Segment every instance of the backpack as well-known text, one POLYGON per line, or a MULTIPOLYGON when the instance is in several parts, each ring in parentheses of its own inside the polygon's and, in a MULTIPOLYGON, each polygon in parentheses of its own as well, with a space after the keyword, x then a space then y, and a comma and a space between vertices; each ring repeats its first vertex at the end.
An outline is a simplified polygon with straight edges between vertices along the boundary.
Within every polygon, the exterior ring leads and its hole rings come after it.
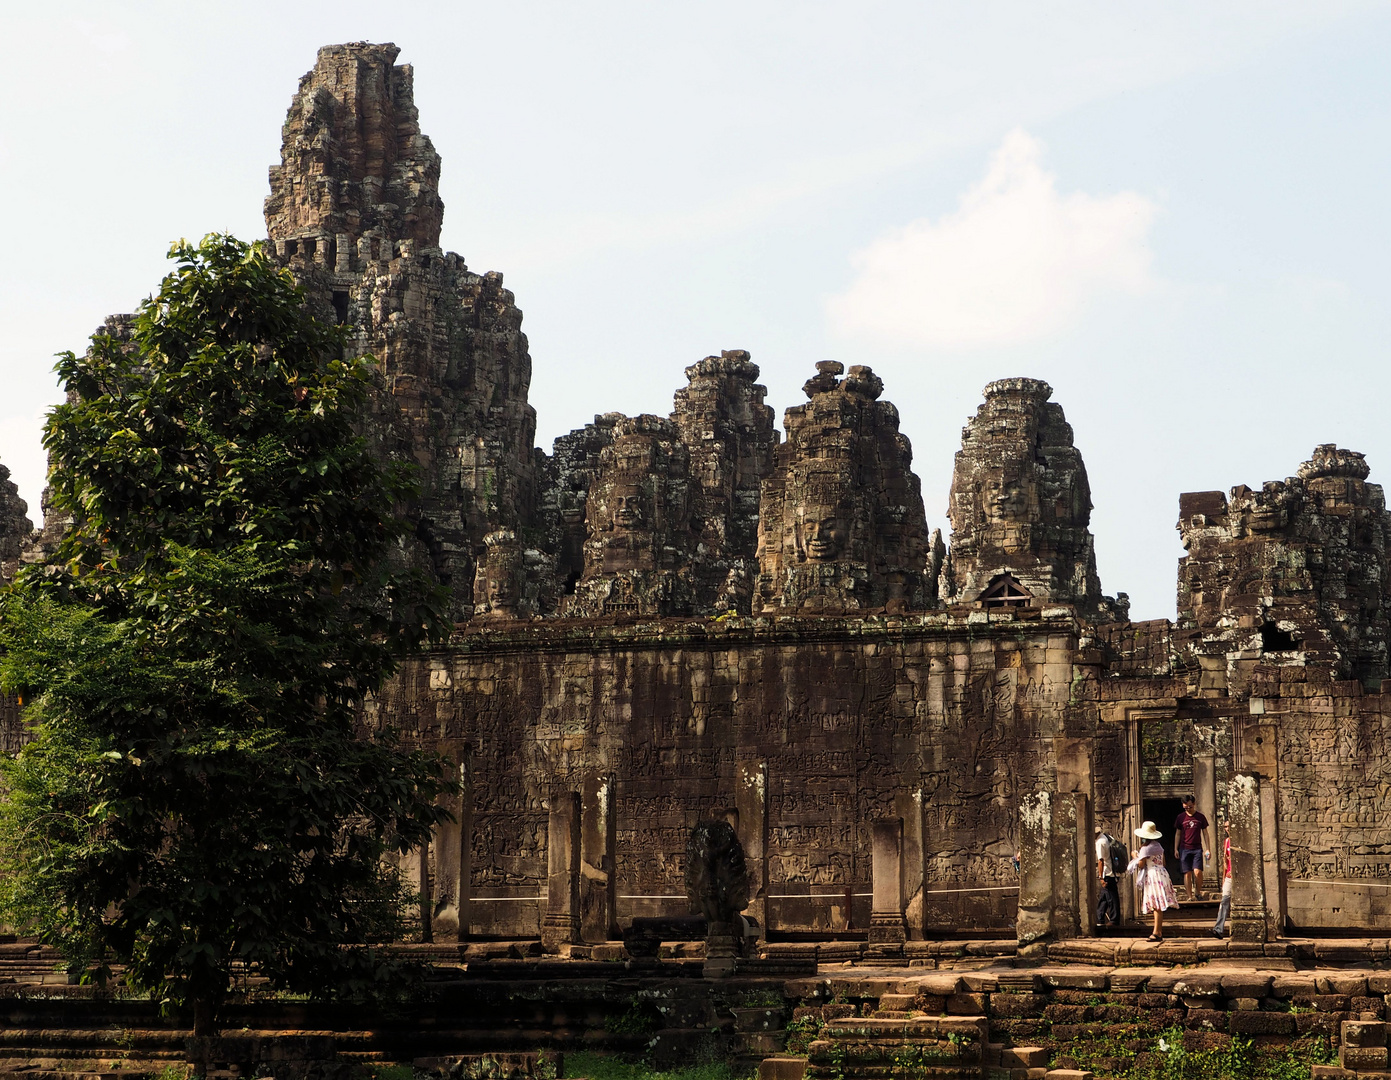
POLYGON ((1130 860, 1129 852, 1124 843, 1108 834, 1104 834, 1109 842, 1110 860, 1110 869, 1113 875, 1118 877, 1124 874, 1130 860))

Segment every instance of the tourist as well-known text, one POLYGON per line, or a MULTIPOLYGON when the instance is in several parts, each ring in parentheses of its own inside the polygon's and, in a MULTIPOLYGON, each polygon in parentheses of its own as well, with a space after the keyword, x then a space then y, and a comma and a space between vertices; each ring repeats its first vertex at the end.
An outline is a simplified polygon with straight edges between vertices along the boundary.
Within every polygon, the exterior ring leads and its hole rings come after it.
POLYGON ((1118 926, 1120 921, 1119 895, 1116 873, 1113 864, 1113 838, 1097 825, 1094 830, 1095 836, 1095 854, 1098 872, 1102 887, 1097 906, 1097 923, 1102 926, 1118 926))
POLYGON ((1195 797, 1190 794, 1183 797, 1183 810, 1175 820, 1174 854, 1180 865, 1188 892, 1188 900, 1193 901, 1201 900, 1203 861, 1210 857, 1209 844, 1207 834, 1209 823, 1205 816, 1196 810, 1195 797))
POLYGON ((1148 941, 1159 942, 1163 940, 1163 912, 1178 905, 1173 883, 1165 864, 1165 853, 1160 841, 1162 834, 1153 821, 1146 821, 1134 832, 1137 837, 1145 841, 1127 867, 1127 871, 1135 875, 1136 887, 1140 894, 1142 915, 1153 913, 1153 930, 1148 941))
POLYGON ((1224 858, 1224 875, 1217 917, 1211 932, 1213 936, 1220 939, 1224 937, 1225 923, 1229 915, 1232 902, 1233 890, 1231 855, 1230 818, 1226 817, 1222 822, 1225 835, 1223 844, 1224 858))

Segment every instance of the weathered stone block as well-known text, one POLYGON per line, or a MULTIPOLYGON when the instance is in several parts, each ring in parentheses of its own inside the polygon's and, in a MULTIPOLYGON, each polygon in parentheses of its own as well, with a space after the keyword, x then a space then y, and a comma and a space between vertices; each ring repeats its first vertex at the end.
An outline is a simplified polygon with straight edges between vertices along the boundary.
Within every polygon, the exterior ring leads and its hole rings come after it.
POLYGON ((1236 1011, 1218 1015, 1226 1017, 1229 1032, 1233 1034, 1252 1035, 1281 1034, 1292 1034, 1295 1030, 1295 1017, 1288 1014, 1262 1011, 1236 1011))
POLYGON ((1346 1021, 1341 1024, 1340 1038, 1342 1045, 1360 1047, 1385 1047, 1387 1043, 1387 1026, 1385 1022, 1377 1021, 1346 1021))

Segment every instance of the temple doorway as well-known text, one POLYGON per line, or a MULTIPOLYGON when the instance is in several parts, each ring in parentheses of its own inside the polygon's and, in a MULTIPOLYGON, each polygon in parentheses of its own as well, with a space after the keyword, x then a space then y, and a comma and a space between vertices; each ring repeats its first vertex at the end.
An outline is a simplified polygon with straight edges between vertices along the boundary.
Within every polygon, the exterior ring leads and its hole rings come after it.
MULTIPOLYGON (((1166 867, 1177 888, 1183 881, 1183 875, 1178 861, 1174 856, 1174 844, 1175 822, 1184 807, 1181 798, 1173 797, 1147 798, 1143 800, 1143 817, 1154 822, 1163 834, 1160 843, 1164 846, 1166 867)), ((1132 838, 1132 851, 1143 842, 1136 838, 1132 838)))

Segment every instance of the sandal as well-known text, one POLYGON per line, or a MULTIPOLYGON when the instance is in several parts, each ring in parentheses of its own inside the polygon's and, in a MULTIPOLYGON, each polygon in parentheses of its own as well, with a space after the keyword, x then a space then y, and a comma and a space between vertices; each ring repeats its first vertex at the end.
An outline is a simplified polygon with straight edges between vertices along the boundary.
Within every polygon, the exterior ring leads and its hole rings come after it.
POLYGON ((1162 936, 1156 936, 1152 934, 1145 940, 1152 942, 1161 942, 1164 940, 1162 936))

